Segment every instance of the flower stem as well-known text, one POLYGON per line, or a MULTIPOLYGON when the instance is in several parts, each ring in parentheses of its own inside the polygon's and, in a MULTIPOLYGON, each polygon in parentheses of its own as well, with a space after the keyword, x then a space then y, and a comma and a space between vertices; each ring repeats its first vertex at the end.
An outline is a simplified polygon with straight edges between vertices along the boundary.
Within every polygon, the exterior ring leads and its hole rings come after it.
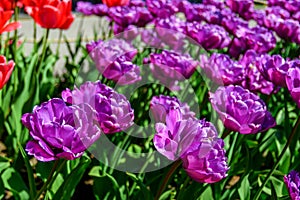
POLYGON ((228 129, 225 129, 223 132, 222 136, 220 137, 223 139, 225 139, 232 131, 228 129))
POLYGON ((159 189, 154 199, 154 200, 158 200, 161 195, 163 192, 168 183, 170 178, 171 178, 173 174, 176 170, 181 164, 182 163, 180 159, 176 161, 175 161, 166 175, 162 182, 162 184, 161 184, 159 189))
POLYGON ((44 183, 42 187, 39 191, 35 198, 34 198, 35 200, 39 199, 39 198, 44 191, 45 191, 49 184, 51 180, 52 179, 57 167, 59 163, 59 160, 56 160, 47 179, 45 183, 44 183))
POLYGON ((45 57, 47 45, 47 41, 49 36, 50 29, 46 29, 46 30, 43 40, 43 45, 41 59, 38 65, 36 66, 38 66, 36 70, 37 73, 39 73, 41 67, 45 57))
POLYGON ((296 134, 296 131, 298 127, 300 124, 300 116, 299 116, 295 125, 293 128, 291 133, 289 137, 287 142, 278 158, 276 163, 273 166, 271 170, 267 175, 267 176, 264 181, 262 185, 256 194, 253 199, 256 200, 258 200, 261 194, 263 189, 274 172, 275 170, 278 166, 281 160, 289 146, 293 139, 296 134))
MULTIPOLYGON (((16 60, 17 45, 18 41, 18 30, 17 28, 14 32, 14 38, 13 43, 14 43, 13 47, 14 45, 13 52, 14 60, 16 60)), ((15 4, 14 18, 15 22, 19 21, 18 20, 19 9, 15 4)), ((16 2, 14 2, 15 3, 16 5, 16 2)))
POLYGON ((59 38, 57 47, 56 52, 56 56, 58 59, 59 55, 59 51, 62 37, 63 30, 60 30, 59 34, 59 38))

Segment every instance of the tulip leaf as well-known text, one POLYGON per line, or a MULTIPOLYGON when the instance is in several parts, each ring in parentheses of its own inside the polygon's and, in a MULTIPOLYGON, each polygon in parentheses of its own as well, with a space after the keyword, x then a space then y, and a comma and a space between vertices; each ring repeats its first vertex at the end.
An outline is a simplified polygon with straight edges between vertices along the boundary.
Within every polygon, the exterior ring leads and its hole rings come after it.
POLYGON ((238 192, 241 200, 250 200, 250 184, 248 178, 249 174, 245 175, 247 176, 244 176, 243 181, 242 179, 239 189, 238 187, 238 192))
POLYGON ((0 179, 0 199, 4 199, 5 192, 4 187, 4 185, 2 179, 0 179))
POLYGON ((118 183, 113 176, 109 175, 110 174, 106 174, 100 177, 95 177, 94 180, 93 191, 94 189, 94 194, 97 200, 102 200, 119 199, 117 200, 122 199, 121 196, 119 188, 120 188, 119 184, 118 183))
POLYGON ((86 170, 91 162, 90 158, 85 156, 82 156, 80 160, 80 164, 75 168, 72 171, 69 175, 65 178, 63 183, 53 197, 53 199, 71 199, 72 196, 75 191, 77 185, 80 181, 86 170))
POLYGON ((28 189, 21 176, 20 175, 14 168, 10 167, 11 168, 8 168, 2 173, 1 178, 3 182, 4 186, 7 190, 11 191, 15 199, 26 200, 30 198, 28 191, 28 189))
POLYGON ((19 147, 19 149, 24 160, 27 171, 28 178, 30 190, 30 195, 33 199, 36 195, 36 190, 35 181, 32 168, 29 161, 27 154, 26 155, 25 151, 20 143, 18 143, 19 147))
POLYGON ((137 183, 138 187, 139 186, 142 193, 142 196, 140 196, 140 199, 149 200, 153 199, 153 196, 149 190, 150 189, 147 189, 146 185, 135 175, 130 173, 126 173, 133 181, 137 183))

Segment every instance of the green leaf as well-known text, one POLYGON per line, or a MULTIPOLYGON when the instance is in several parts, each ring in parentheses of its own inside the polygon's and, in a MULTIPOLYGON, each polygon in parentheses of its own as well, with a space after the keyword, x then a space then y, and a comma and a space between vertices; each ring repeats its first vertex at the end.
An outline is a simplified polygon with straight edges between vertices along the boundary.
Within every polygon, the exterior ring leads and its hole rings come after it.
POLYGON ((138 187, 139 186, 142 193, 143 194, 142 197, 144 200, 152 200, 153 198, 153 196, 150 190, 148 189, 147 188, 145 184, 139 179, 138 178, 136 175, 130 173, 126 173, 136 184, 137 182, 138 187))
POLYGON ((18 142, 19 148, 19 149, 24 160, 27 171, 28 178, 30 190, 30 195, 33 199, 35 197, 37 193, 36 188, 35 181, 31 165, 30 164, 29 160, 26 153, 25 152, 21 144, 19 143, 18 142))
POLYGON ((277 200, 278 198, 277 197, 276 190, 272 181, 270 181, 271 185, 271 196, 272 200, 277 200))
POLYGON ((172 190, 167 190, 169 191, 165 191, 159 198, 159 200, 164 200, 171 199, 172 190))
POLYGON ((204 200, 213 200, 213 198, 214 200, 212 191, 211 187, 207 187, 206 189, 201 195, 199 199, 204 200))
POLYGON ((14 168, 9 168, 5 170, 1 176, 2 182, 3 180, 4 187, 13 193, 13 195, 15 198, 16 199, 26 200, 30 198, 28 191, 28 189, 22 178, 18 172, 16 172, 14 168))
POLYGON ((121 196, 119 189, 119 185, 113 176, 109 175, 110 174, 106 174, 100 177, 95 177, 94 179, 94 183, 93 188, 95 197, 100 200, 109 199, 107 200, 114 199, 122 199, 121 196))
POLYGON ((245 176, 244 175, 243 181, 242 179, 239 189, 238 187, 238 192, 241 200, 249 200, 250 198, 250 184, 248 178, 249 174, 245 176))
POLYGON ((183 188, 179 191, 178 200, 183 200, 187 199, 192 200, 197 199, 197 197, 201 195, 211 185, 208 184, 204 185, 197 182, 193 181, 191 185, 186 188, 183 188))
POLYGON ((65 179, 63 183, 55 194, 53 198, 54 199, 71 199, 72 196, 75 190, 78 183, 79 183, 87 168, 91 162, 90 158, 83 156, 82 156, 80 160, 81 161, 79 165, 74 169, 72 171, 65 179))
POLYGON ((2 180, 0 178, 0 199, 4 199, 5 194, 5 190, 4 185, 2 180))

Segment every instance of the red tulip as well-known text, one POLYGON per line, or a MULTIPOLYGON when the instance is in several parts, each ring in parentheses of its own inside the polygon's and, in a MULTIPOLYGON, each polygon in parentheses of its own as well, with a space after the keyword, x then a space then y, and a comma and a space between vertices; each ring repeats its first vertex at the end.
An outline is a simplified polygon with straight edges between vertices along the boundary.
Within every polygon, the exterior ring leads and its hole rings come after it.
POLYGON ((34 19, 37 24, 44 28, 55 29, 55 28, 64 29, 68 29, 73 21, 74 21, 74 15, 72 15, 71 10, 72 7, 71 0, 43 0, 37 1, 33 0, 31 1, 25 0, 24 3, 25 7, 25 11, 34 19))
POLYGON ((103 3, 107 5, 108 7, 119 6, 123 6, 128 4, 129 2, 129 0, 103 0, 103 3))
POLYGON ((13 13, 13 12, 14 11, 10 10, 5 11, 1 10, 1 6, 0 9, 0 35, 5 32, 9 32, 15 30, 21 26, 22 25, 18 22, 12 22, 7 24, 7 23, 11 17, 13 13))
POLYGON ((22 5, 22 0, 19 0, 15 2, 15 0, 1 0, 0 3, 0 10, 5 10, 3 11, 12 10, 14 9, 17 4, 18 7, 22 7, 23 3, 22 5))
POLYGON ((7 63, 6 60, 5 56, 0 55, 0 89, 2 89, 5 84, 6 84, 9 79, 11 75, 15 64, 12 60, 7 63))

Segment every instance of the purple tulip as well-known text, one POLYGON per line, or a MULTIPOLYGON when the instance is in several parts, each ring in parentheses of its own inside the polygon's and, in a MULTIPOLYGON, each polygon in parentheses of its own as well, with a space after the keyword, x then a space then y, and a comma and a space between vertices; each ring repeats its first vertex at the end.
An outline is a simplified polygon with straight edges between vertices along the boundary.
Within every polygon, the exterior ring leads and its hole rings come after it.
POLYGON ((179 158, 184 158, 188 153, 192 153, 197 150, 199 157, 205 157, 214 145, 217 139, 217 134, 216 130, 212 124, 203 120, 189 119, 183 121, 179 108, 171 108, 169 113, 166 116, 166 123, 156 123, 155 127, 156 133, 153 139, 154 146, 160 153, 166 157, 171 160, 176 160, 179 158))
POLYGON ((80 1, 76 3, 78 4, 77 5, 76 10, 77 11, 87 16, 93 15, 102 16, 107 16, 108 14, 109 8, 104 4, 94 4, 87 2, 80 1))
POLYGON ((300 200, 300 178, 299 173, 293 170, 288 174, 289 175, 284 176, 284 182, 289 192, 289 193, 291 200, 300 200))
POLYGON ((250 11, 254 9, 254 4, 253 0, 226 0, 226 3, 233 12, 237 13, 242 16, 243 16, 250 11))
POLYGON ((190 107, 185 103, 181 103, 176 97, 172 97, 161 95, 159 96, 154 96, 151 101, 150 104, 150 110, 154 119, 155 122, 159 122, 163 123, 166 122, 166 117, 169 113, 171 109, 180 109, 181 117, 183 119, 192 119, 195 117, 195 113, 191 111, 190 112, 190 107))
POLYGON ((172 0, 146 0, 146 4, 149 11, 155 16, 159 18, 164 18, 169 17, 177 12, 178 12, 178 8, 173 4, 172 0))
POLYGON ((224 148, 224 143, 222 139, 218 139, 215 143, 211 150, 209 151, 205 157, 201 157, 202 153, 201 154, 201 149, 187 154, 183 159, 183 167, 189 176, 196 181, 202 183, 213 183, 217 182, 221 180, 227 176, 227 172, 229 168, 227 164, 227 160, 224 148))
POLYGON ((72 91, 68 90, 63 91, 62 96, 65 101, 74 105, 82 104, 83 102, 89 104, 96 112, 96 121, 98 122, 101 129, 105 134, 110 134, 118 132, 125 130, 130 127, 133 123, 134 114, 129 102, 124 95, 118 93, 111 88, 99 82, 92 83, 94 82, 87 82, 80 86, 80 89, 76 88, 72 91))
POLYGON ((216 83, 220 85, 224 85, 237 84, 241 83, 244 78, 245 71, 243 66, 240 64, 230 59, 229 55, 221 54, 214 53, 209 57, 205 55, 200 55, 200 66, 204 71, 207 77, 211 79, 214 83, 216 83))
MULTIPOLYGON (((248 28, 248 22, 234 15, 230 15, 230 14, 225 15, 225 13, 224 13, 224 17, 222 19, 221 24, 229 33, 234 34, 236 33, 239 27, 243 27, 248 28)), ((225 11, 221 11, 223 12, 225 11)))
POLYGON ((279 6, 284 7, 284 3, 285 4, 287 0, 268 0, 268 6, 279 6))
MULTIPOLYGON (((131 62, 138 51, 129 44, 123 40, 119 39, 113 39, 106 42, 100 40, 96 42, 92 42, 87 45, 87 49, 91 58, 94 61, 97 68, 102 75, 108 79, 111 79, 118 83, 123 85, 126 84, 130 84, 141 80, 139 67, 131 62)), ((130 31, 126 33, 131 33, 130 31)))
POLYGON ((218 8, 223 9, 225 7, 225 3, 224 0, 204 0, 201 2, 205 5, 213 5, 217 7, 218 8))
POLYGON ((137 20, 136 15, 137 17, 136 9, 132 8, 133 7, 123 6, 114 6, 116 7, 111 7, 109 10, 109 15, 112 20, 116 23, 121 26, 126 27, 137 22, 137 20))
POLYGON ((248 50, 244 55, 239 62, 239 63, 243 65, 246 73, 245 78, 242 83, 242 86, 246 89, 250 90, 252 92, 260 92, 264 94, 270 95, 271 93, 276 92, 275 85, 271 82, 266 80, 261 73, 258 68, 262 56, 257 55, 257 53, 253 50, 248 50))
POLYGON ((76 11, 81 13, 87 16, 93 15, 94 14, 93 11, 93 4, 89 2, 78 1, 80 2, 77 2, 76 9, 76 11))
POLYGON ((173 52, 163 50, 162 53, 158 54, 151 54, 150 57, 151 62, 150 67, 152 72, 154 76, 155 77, 168 87, 169 87, 175 90, 177 81, 182 81, 190 78, 194 72, 198 64, 198 62, 194 60, 189 56, 185 55, 181 55, 173 52))
POLYGON ((269 111, 268 113, 265 103, 256 95, 245 89, 240 86, 234 86, 230 85, 225 87, 219 87, 215 93, 210 93, 210 100, 214 109, 219 115, 225 127, 232 131, 236 131, 242 134, 253 134, 265 131, 275 126, 277 124, 269 111))
POLYGON ((144 7, 146 5, 144 1, 142 0, 130 0, 129 5, 130 6, 140 7, 144 7))
POLYGON ((165 45, 157 34, 157 31, 153 31, 153 29, 143 29, 141 34, 141 38, 144 43, 149 47, 154 47, 152 48, 160 49, 164 47, 165 45))
POLYGON ((266 11, 266 15, 272 14, 276 14, 274 15, 278 16, 283 19, 289 19, 290 17, 290 13, 286 10, 279 6, 275 6, 271 7, 267 7, 266 11))
POLYGON ((272 32, 266 29, 259 27, 250 28, 239 26, 234 34, 235 34, 236 38, 235 37, 229 48, 229 53, 234 57, 238 57, 239 55, 240 54, 249 49, 252 49, 259 53, 266 53, 270 51, 275 48, 276 44, 276 39, 272 32))
POLYGON ((266 79, 272 82, 276 85, 282 87, 286 87, 286 80, 285 82, 286 75, 290 67, 289 63, 285 61, 286 60, 279 55, 275 55, 271 56, 265 55, 261 60, 260 65, 258 65, 260 71, 266 79))
POLYGON ((221 49, 228 46, 231 40, 228 33, 227 33, 223 27, 216 25, 205 24, 201 24, 196 22, 192 23, 188 23, 187 26, 187 35, 188 35, 197 42, 204 48, 207 50, 212 49, 221 49))
MULTIPOLYGON (((294 67, 289 69, 286 78, 286 84, 289 91, 294 101, 295 101, 299 108, 300 108, 300 68, 298 67, 294 67)), ((298 61, 299 62, 300 64, 300 61, 298 61)))
POLYGON ((230 9, 226 8, 220 9, 212 5, 206 5, 205 9, 200 13, 196 13, 199 15, 200 15, 201 19, 205 21, 209 24, 212 24, 221 25, 223 19, 229 16, 225 16, 227 15, 234 15, 234 14, 230 9))
POLYGON ((137 20, 135 24, 135 25, 139 27, 143 27, 147 25, 149 23, 154 20, 154 18, 150 11, 147 8, 143 7, 137 7, 134 9, 136 9, 136 13, 137 15, 136 16, 137 20))
POLYGON ((186 13, 192 10, 193 8, 193 4, 191 3, 187 0, 173 0, 174 5, 178 8, 178 12, 186 13))
POLYGON ((289 40, 294 42, 297 41, 299 32, 300 26, 299 22, 296 21, 291 19, 286 19, 288 20, 283 19, 279 19, 273 28, 275 32, 276 32, 278 36, 286 40, 289 40))
POLYGON ((108 16, 109 10, 109 8, 104 4, 94 4, 92 10, 94 15, 102 17, 100 16, 108 16))
POLYGON ((284 8, 290 12, 293 13, 300 11, 300 0, 289 0, 284 4, 284 8))
POLYGON ((300 21, 300 11, 299 11, 293 15, 293 19, 297 21, 300 21))
POLYGON ((140 32, 139 28, 134 25, 130 25, 127 27, 123 27, 115 23, 113 26, 113 30, 114 34, 117 38, 121 38, 127 40, 125 41, 130 42, 134 40, 140 33, 140 32))
POLYGON ((93 121, 96 116, 92 108, 86 104, 82 104, 75 106, 67 106, 63 100, 54 98, 38 106, 34 107, 33 112, 24 114, 22 117, 22 122, 30 132, 33 140, 28 142, 26 146, 26 150, 29 155, 33 155, 37 160, 44 161, 50 161, 62 158, 69 160, 72 160, 81 156, 85 150, 99 138, 101 132, 99 127, 93 121))
POLYGON ((155 30, 160 39, 172 49, 176 51, 179 51, 183 49, 184 44, 184 40, 186 37, 185 32, 186 34, 186 29, 185 22, 182 21, 174 16, 169 17, 171 18, 166 18, 158 20, 155 23, 155 30))

